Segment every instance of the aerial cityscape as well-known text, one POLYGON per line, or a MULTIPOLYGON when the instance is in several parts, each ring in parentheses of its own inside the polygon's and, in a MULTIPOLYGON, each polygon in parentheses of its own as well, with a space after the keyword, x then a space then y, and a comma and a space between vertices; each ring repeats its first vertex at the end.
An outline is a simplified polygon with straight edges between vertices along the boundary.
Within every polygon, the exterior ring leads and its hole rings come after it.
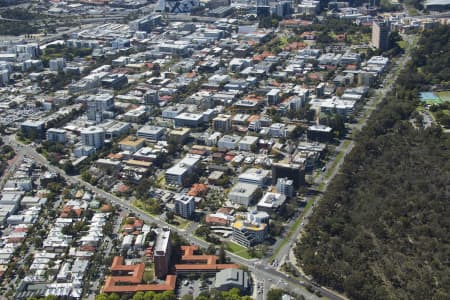
POLYGON ((450 300, 450 0, 319 1, 315 0, 0 0, 0 299, 39 300, 74 299, 105 300, 292 300, 401 299, 450 300))

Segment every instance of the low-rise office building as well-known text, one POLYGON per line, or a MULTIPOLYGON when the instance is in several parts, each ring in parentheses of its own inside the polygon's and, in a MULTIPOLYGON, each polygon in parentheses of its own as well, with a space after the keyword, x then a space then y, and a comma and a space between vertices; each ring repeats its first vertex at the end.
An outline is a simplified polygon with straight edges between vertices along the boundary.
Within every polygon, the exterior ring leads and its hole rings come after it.
POLYGON ((186 184, 186 177, 193 172, 199 161, 201 157, 198 155, 189 154, 179 162, 172 167, 167 170, 165 174, 166 183, 170 183, 183 186, 186 184))
POLYGON ((269 218, 267 213, 254 211, 247 215, 247 219, 240 219, 235 221, 231 226, 233 231, 232 236, 233 241, 247 248, 251 247, 255 245, 264 241, 267 236, 268 232, 268 227, 267 223, 269 218))
POLYGON ((256 199, 257 199, 258 194, 260 194, 260 189, 257 185, 239 182, 232 188, 228 195, 228 198, 231 202, 247 207, 252 204, 252 202, 256 199))

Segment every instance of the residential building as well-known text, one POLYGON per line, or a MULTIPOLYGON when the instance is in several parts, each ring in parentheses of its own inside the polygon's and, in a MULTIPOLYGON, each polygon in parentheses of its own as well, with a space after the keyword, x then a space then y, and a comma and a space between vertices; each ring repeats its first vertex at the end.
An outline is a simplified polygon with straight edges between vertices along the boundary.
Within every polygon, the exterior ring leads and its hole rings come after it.
POLYGON ((232 117, 231 115, 219 114, 218 116, 213 119, 212 124, 213 129, 217 131, 223 132, 227 132, 231 130, 232 128, 232 123, 231 121, 232 117))
POLYGON ((288 133, 287 126, 286 128, 285 124, 279 123, 273 123, 269 128, 269 135, 272 137, 278 138, 283 137, 287 137, 288 133))
POLYGON ((49 60, 49 68, 51 71, 58 72, 62 72, 65 66, 65 59, 63 58, 57 58, 49 60))
POLYGON ((148 90, 144 95, 144 104, 147 105, 157 105, 159 102, 159 92, 156 90, 148 90))
POLYGON ((171 241, 171 233, 169 228, 164 228, 158 232, 153 252, 154 254, 155 276, 158 278, 165 278, 169 271, 172 252, 171 241))
POLYGON ((296 163, 281 162, 277 162, 272 164, 272 178, 275 185, 279 177, 280 178, 287 178, 293 181, 294 189, 297 189, 305 183, 305 169, 304 164, 296 163))
POLYGON ((294 187, 293 180, 292 180, 288 178, 278 178, 276 184, 276 188, 277 192, 284 195, 289 198, 292 198, 294 195, 294 187))
POLYGON ((121 88, 128 83, 128 79, 126 75, 124 74, 112 74, 105 76, 101 81, 102 86, 106 88, 111 88, 116 90, 121 88))
POLYGON ((318 98, 311 100, 310 104, 312 109, 318 110, 320 108, 320 112, 332 114, 333 113, 337 113, 343 116, 347 116, 353 112, 356 102, 352 100, 346 100, 336 97, 325 99, 318 99, 318 98))
POLYGON ((329 142, 332 140, 333 136, 332 128, 331 127, 319 124, 317 124, 308 127, 307 134, 308 140, 322 142, 329 142))
POLYGON ((390 26, 388 21, 374 21, 372 25, 372 46, 383 51, 387 51, 389 48, 389 40, 390 26))
POLYGON ((97 149, 103 146, 103 145, 105 141, 105 131, 103 128, 95 126, 90 126, 92 127, 85 128, 80 131, 81 136, 80 134, 81 141, 85 146, 89 146, 93 147, 97 149))
POLYGON ((104 119, 108 118, 108 112, 110 115, 114 107, 114 95, 108 94, 100 94, 87 98, 87 114, 88 120, 94 121, 98 123, 102 122, 104 119))
POLYGON ((267 98, 267 103, 270 105, 274 105, 278 104, 280 100, 280 96, 281 92, 279 89, 272 89, 266 94, 267 98))
POLYGON ((39 138, 43 137, 44 132, 45 122, 40 120, 39 121, 27 120, 21 124, 21 130, 24 135, 31 138, 39 138))
POLYGON ((49 128, 46 133, 47 139, 49 141, 60 143, 65 143, 67 139, 66 136, 66 131, 63 129, 53 128, 49 128))
POLYGON ((186 195, 181 195, 175 198, 175 213, 180 216, 186 219, 190 219, 194 216, 195 212, 195 197, 186 195))

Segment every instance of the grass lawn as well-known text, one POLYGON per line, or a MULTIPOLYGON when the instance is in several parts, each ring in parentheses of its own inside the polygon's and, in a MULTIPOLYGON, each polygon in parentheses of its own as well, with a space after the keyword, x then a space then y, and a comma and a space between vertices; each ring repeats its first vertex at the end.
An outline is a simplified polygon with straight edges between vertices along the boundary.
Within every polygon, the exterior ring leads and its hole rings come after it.
POLYGON ((371 37, 370 34, 354 33, 356 34, 351 34, 347 35, 347 40, 349 40, 352 44, 356 45, 357 44, 361 44, 370 42, 371 37))
POLYGON ((185 229, 191 222, 188 220, 182 218, 178 216, 174 216, 174 220, 173 225, 174 225, 181 229, 185 229))
POLYGON ((226 251, 227 250, 243 258, 248 259, 252 258, 249 254, 247 248, 230 241, 225 243, 226 247, 226 251))
POLYGON ((405 49, 407 45, 406 41, 402 41, 404 40, 398 42, 398 46, 402 49, 405 49))
POLYGON ((443 101, 445 101, 450 102, 450 91, 444 91, 442 92, 436 92, 435 94, 443 101))
POLYGON ((144 214, 151 215, 153 217, 157 217, 157 216, 153 214, 147 209, 146 208, 146 204, 139 200, 133 200, 132 203, 133 206, 143 211, 142 212, 146 213, 144 214))
POLYGON ((143 281, 148 283, 152 281, 153 281, 154 277, 154 271, 152 267, 146 267, 143 275, 143 281))
POLYGON ((164 174, 161 174, 157 179, 157 185, 161 187, 164 187, 166 183, 165 181, 165 177, 164 174))

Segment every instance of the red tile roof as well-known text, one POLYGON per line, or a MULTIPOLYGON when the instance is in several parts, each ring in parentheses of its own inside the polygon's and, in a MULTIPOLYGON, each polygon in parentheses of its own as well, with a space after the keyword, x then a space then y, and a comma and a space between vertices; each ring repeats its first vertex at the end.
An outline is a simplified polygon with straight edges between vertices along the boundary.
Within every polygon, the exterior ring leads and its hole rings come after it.
POLYGON ((108 293, 129 293, 143 291, 161 291, 174 290, 176 285, 176 275, 167 275, 166 280, 164 284, 143 284, 142 280, 145 269, 145 264, 143 263, 132 265, 124 265, 124 258, 120 256, 115 256, 111 268, 111 273, 126 273, 130 275, 107 276, 105 280, 105 284, 103 288, 103 292, 108 293))
POLYGON ((218 256, 214 255, 197 255, 193 252, 198 250, 198 246, 181 246, 181 250, 184 252, 181 258, 182 264, 176 264, 174 268, 178 271, 185 271, 189 270, 193 271, 212 270, 221 270, 229 268, 239 268, 239 265, 233 264, 217 264, 218 256))

